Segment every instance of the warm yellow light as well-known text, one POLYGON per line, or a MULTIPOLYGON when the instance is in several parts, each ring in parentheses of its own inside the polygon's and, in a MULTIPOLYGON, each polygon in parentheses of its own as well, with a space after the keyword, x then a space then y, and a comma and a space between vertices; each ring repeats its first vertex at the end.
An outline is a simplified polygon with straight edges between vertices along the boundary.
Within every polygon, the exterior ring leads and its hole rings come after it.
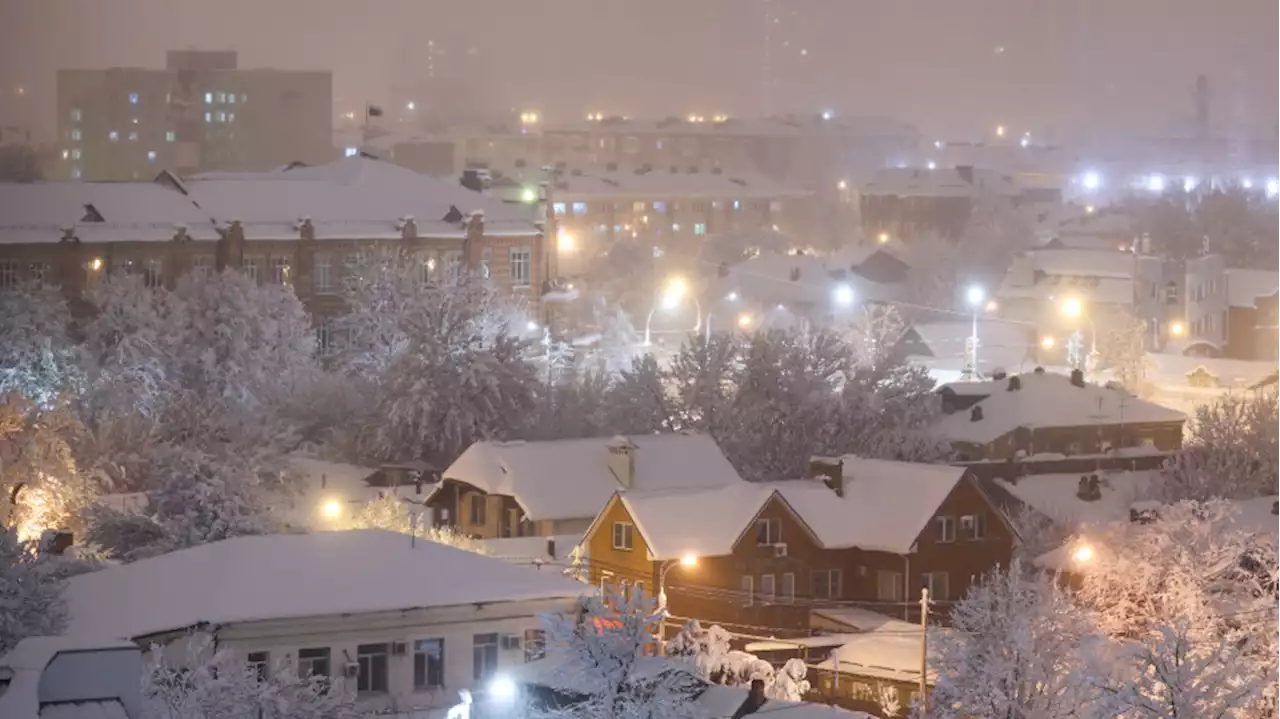
POLYGON ((999 137, 1003 137, 1006 132, 1006 128, 1002 125, 998 125, 996 128, 996 135, 999 137))
POLYGON ((524 188, 521 192, 521 201, 526 204, 531 204, 537 201, 538 197, 537 191, 532 188, 524 188))
POLYGON ((999 304, 996 300, 992 299, 987 302, 985 308, 986 312, 991 313, 995 312, 999 310, 999 304))
POLYGON ((753 318, 750 313, 744 312, 739 314, 737 321, 738 326, 743 329, 748 328, 753 324, 753 318))
POLYGON ((1092 547, 1086 544, 1084 544, 1077 548, 1071 557, 1076 561, 1082 563, 1088 563, 1094 558, 1094 551, 1092 547))
POLYGON ((569 232, 562 229, 557 233, 557 243, 559 251, 564 252, 572 252, 575 248, 575 237, 569 232))
POLYGON ((1092 205, 1087 205, 1085 208, 1086 214, 1093 215, 1096 211, 1096 207, 1092 205))
POLYGON ((848 184, 847 180, 842 179, 838 181, 837 186, 839 190, 848 190, 848 184))
POLYGON ((1186 329, 1184 324, 1179 321, 1175 321, 1170 324, 1169 330, 1171 335, 1175 337, 1181 337, 1185 335, 1186 329))
POLYGON ((103 259, 96 257, 89 262, 89 268, 93 271, 101 271, 103 264, 103 259))
POLYGON ((887 232, 880 232, 877 237, 879 243, 884 244, 889 242, 890 237, 887 232))
POLYGON ((683 278, 677 277, 672 277, 667 283, 666 292, 668 296, 678 299, 683 297, 686 293, 688 289, 687 284, 683 278))
POLYGON ((321 508, 322 513, 326 518, 335 519, 341 516, 342 512, 342 506, 340 502, 336 500, 329 500, 324 502, 321 508))
POLYGON ((697 565, 697 557, 692 554, 686 554, 681 558, 680 562, 683 566, 690 567, 697 565))
POLYGON ((1081 316, 1083 309, 1083 305, 1080 299, 1075 297, 1068 297, 1062 301, 1061 311, 1063 315, 1071 318, 1075 318, 1081 316))
POLYGON ((1055 345, 1055 338, 1052 336, 1045 335, 1047 336, 1042 337, 1040 344, 1042 348, 1047 349, 1052 349, 1055 345))
POLYGON ((520 117, 523 124, 536 124, 539 119, 538 112, 523 112, 520 117))

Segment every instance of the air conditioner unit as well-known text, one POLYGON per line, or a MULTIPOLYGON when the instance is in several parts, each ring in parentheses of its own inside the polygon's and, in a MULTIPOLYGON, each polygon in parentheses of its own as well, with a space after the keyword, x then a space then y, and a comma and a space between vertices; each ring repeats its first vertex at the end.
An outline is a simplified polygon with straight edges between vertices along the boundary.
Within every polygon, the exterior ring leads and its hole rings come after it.
POLYGON ((408 645, 407 642, 392 642, 392 655, 397 656, 403 656, 407 654, 408 645))
POLYGON ((501 648, 505 650, 517 650, 521 648, 522 639, 520 635, 512 634, 506 634, 501 637, 501 648))
POLYGON ((775 557, 784 557, 788 556, 788 548, 786 543, 777 543, 773 545, 775 557))
POLYGON ((359 665, 355 662, 349 662, 344 665, 344 669, 343 673, 346 678, 357 678, 359 674, 359 665))

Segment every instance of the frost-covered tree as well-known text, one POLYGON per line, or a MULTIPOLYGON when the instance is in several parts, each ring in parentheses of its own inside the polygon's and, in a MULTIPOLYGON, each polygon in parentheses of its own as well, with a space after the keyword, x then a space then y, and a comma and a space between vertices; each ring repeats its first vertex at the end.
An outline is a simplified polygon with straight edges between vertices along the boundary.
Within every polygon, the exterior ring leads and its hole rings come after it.
POLYGON ((877 682, 875 689, 875 694, 876 702, 884 716, 889 717, 897 716, 901 713, 903 708, 900 694, 896 686, 882 682, 877 682))
POLYGON ((341 682, 331 682, 328 677, 302 675, 291 661, 263 667, 248 664, 243 657, 227 646, 217 647, 207 635, 199 634, 189 637, 186 654, 180 657, 167 656, 161 647, 153 646, 142 680, 145 719, 355 719, 363 714, 356 709, 354 692, 347 691, 341 682))
POLYGON ((21 541, 15 530, 0 528, 0 657, 11 649, 22 639, 30 636, 53 635, 63 632, 68 618, 66 604, 62 597, 63 584, 57 559, 38 552, 36 541, 21 541))
POLYGON ((379 529, 412 535, 423 540, 444 544, 480 554, 487 554, 488 550, 483 543, 459 532, 451 526, 437 527, 424 525, 425 508, 418 505, 416 510, 407 502, 391 493, 387 493, 363 505, 351 520, 351 529, 379 529))
POLYGON ((357 420, 355 444, 360 457, 378 459, 421 458, 447 464, 475 440, 514 436, 532 409, 539 380, 535 365, 528 361, 523 344, 492 321, 497 311, 491 290, 473 280, 441 284, 426 282, 410 258, 396 256, 371 264, 354 280, 346 298, 352 310, 339 321, 339 331, 350 338, 341 360, 343 369, 364 382, 373 398, 367 414, 357 420))
POLYGON ((607 394, 607 423, 613 432, 619 434, 648 434, 670 431, 672 427, 672 412, 663 374, 653 354, 646 354, 634 360, 630 368, 622 371, 607 394))
POLYGON ((930 702, 930 716, 948 718, 984 717, 990 719, 1050 719, 1082 716, 1082 707, 1091 703, 1093 690, 1080 674, 1080 657, 1098 643, 1087 613, 1076 607, 1048 575, 1030 576, 1016 560, 1008 569, 991 572, 951 609, 952 628, 929 630, 930 665, 938 674, 930 702))
POLYGON ((731 635, 719 625, 713 625, 705 629, 695 620, 691 620, 667 645, 667 655, 688 662, 699 677, 711 683, 728 686, 749 686, 753 680, 762 680, 765 684, 765 696, 772 699, 801 701, 810 688, 810 682, 806 681, 807 667, 802 659, 790 659, 779 669, 750 653, 730 648, 731 635))
POLYGON ((588 369, 566 375, 552 385, 542 387, 538 393, 536 410, 530 415, 527 425, 521 432, 521 436, 528 439, 560 439, 598 436, 609 432, 608 397, 612 384, 608 376, 603 372, 588 369))
POLYGON ((907 327, 900 314, 894 306, 886 304, 867 304, 855 312, 847 325, 846 336, 853 354, 855 367, 873 369, 881 368, 892 362, 899 343, 907 327))
POLYGON ((1114 677, 1101 682, 1098 705, 1107 715, 1151 719, 1179 719, 1183 717, 1222 719, 1241 719, 1267 716, 1259 712, 1266 688, 1274 678, 1256 670, 1256 664, 1247 659, 1235 643, 1222 638, 1196 639, 1186 620, 1177 619, 1170 621, 1159 620, 1153 631, 1124 644, 1119 657, 1127 666, 1104 668, 1098 675, 1114 677))
POLYGON ((548 660, 554 661, 554 684, 577 696, 568 706, 552 709, 541 707, 526 712, 528 716, 582 719, 693 719, 701 715, 692 701, 701 690, 701 682, 679 663, 669 663, 652 656, 654 635, 661 618, 654 601, 634 589, 629 597, 615 593, 606 598, 584 598, 580 611, 544 617, 548 645, 555 653, 548 660))
POLYGON ((74 457, 73 446, 83 438, 84 430, 78 419, 66 404, 58 404, 47 410, 15 391, 0 396, 0 490, 4 493, 0 506, 0 526, 13 526, 23 540, 36 539, 47 529, 73 529, 80 511, 91 502, 98 489, 95 481, 81 471, 74 457))
POLYGON ((681 430, 697 430, 714 436, 731 421, 727 418, 735 388, 735 368, 739 353, 739 341, 732 334, 717 334, 707 338, 698 334, 690 335, 672 361, 668 376, 673 387, 675 423, 681 430))
POLYGON ((1169 502, 1189 499, 1203 501, 1214 497, 1245 498, 1273 494, 1280 477, 1280 416, 1277 412, 1277 398, 1275 392, 1266 392, 1256 396, 1228 395, 1210 404, 1198 406, 1191 424, 1192 437, 1181 452, 1168 463, 1162 473, 1162 481, 1154 486, 1159 499, 1169 502))
POLYGON ((1104 330, 1097 341, 1100 366, 1110 368, 1118 382, 1132 392, 1138 392, 1146 373, 1146 339, 1148 335, 1148 322, 1127 311, 1109 313, 1104 330))
POLYGON ((0 291, 0 394, 17 392, 43 406, 51 406, 61 394, 80 392, 83 387, 80 352, 70 338, 71 316, 66 300, 59 290, 45 287, 35 282, 28 282, 0 291))

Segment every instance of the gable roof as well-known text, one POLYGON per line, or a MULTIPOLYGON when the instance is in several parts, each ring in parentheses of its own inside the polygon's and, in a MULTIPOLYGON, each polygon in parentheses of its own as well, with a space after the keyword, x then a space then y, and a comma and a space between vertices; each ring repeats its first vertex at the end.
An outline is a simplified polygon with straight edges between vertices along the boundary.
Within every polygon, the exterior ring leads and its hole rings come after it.
POLYGON ((220 237, 209 214, 171 187, 151 182, 48 182, 26 183, 0 182, 0 244, 21 243, 58 243, 68 227, 84 243, 135 241, 171 241, 180 227, 185 227, 192 240, 213 241, 220 237))
POLYGON ((843 497, 837 496, 823 481, 799 480, 774 484, 781 495, 812 530, 826 549, 854 547, 866 550, 905 554, 912 552, 916 541, 940 506, 967 473, 963 467, 859 458, 853 454, 839 457, 843 467, 843 497))
POLYGON ((652 559, 660 561, 691 555, 699 557, 724 556, 732 553, 734 546, 752 521, 776 494, 773 483, 740 483, 708 489, 676 489, 645 492, 619 492, 618 497, 644 538, 652 559))
MULTIPOLYGON (((971 410, 959 411, 943 417, 933 426, 937 435, 947 440, 983 444, 991 442, 1023 425, 1030 428, 1111 425, 1125 423, 1185 422, 1186 415, 1181 412, 1137 398, 1123 391, 1087 383, 1082 388, 1071 384, 1069 377, 1051 372, 1019 374, 1021 390, 1007 391, 1008 380, 983 385, 999 384, 995 391, 974 406, 982 407, 983 418, 974 422, 971 417, 971 410)), ((954 383, 943 387, 962 394, 965 383, 954 383)))
POLYGON ((423 539, 412 543, 407 535, 379 530, 341 531, 237 537, 72 577, 64 593, 70 609, 69 633, 112 634, 133 638, 200 625, 392 611, 510 601, 573 598, 590 591, 590 587, 553 573, 539 572, 423 539), (464 577, 466 581, 445 581, 449 577, 464 577))
POLYGON ((503 442, 483 441, 472 444, 443 474, 444 478, 463 482, 487 493, 512 496, 531 520, 564 519, 595 517, 616 491, 719 487, 744 482, 709 436, 694 434, 663 434, 659 435, 631 435, 624 438, 634 445, 635 478, 631 487, 625 487, 609 468, 609 446, 616 439, 608 437, 530 442, 503 442))
POLYGON ((1227 282, 1228 304, 1234 307, 1254 307, 1258 297, 1275 295, 1280 284, 1280 273, 1274 270, 1236 269, 1225 269, 1227 282))

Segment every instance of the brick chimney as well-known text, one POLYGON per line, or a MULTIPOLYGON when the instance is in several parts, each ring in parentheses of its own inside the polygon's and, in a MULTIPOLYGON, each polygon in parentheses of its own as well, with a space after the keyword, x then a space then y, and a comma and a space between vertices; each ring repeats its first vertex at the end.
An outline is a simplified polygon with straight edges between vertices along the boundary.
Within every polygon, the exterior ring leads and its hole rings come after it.
POLYGON ((315 237, 315 229, 310 217, 304 216, 299 219, 297 227, 301 241, 314 241, 315 237))
POLYGON ((480 267, 482 260, 482 251, 484 243, 484 216, 483 211, 477 210, 470 213, 464 226, 466 234, 464 245, 465 260, 469 268, 476 269, 480 267))
POLYGON ((413 240, 417 238, 417 228, 415 219, 412 215, 407 215, 399 221, 399 227, 402 239, 407 240, 413 240))
POLYGON ((809 475, 811 479, 820 479, 839 497, 844 497, 844 475, 843 460, 838 458, 814 456, 809 461, 809 475))
POLYGON ((634 488, 636 455, 637 446, 629 439, 623 436, 616 436, 607 444, 608 454, 607 465, 609 470, 624 488, 629 489, 634 488))
POLYGON ((242 225, 239 220, 233 220, 227 227, 220 232, 221 236, 218 242, 216 252, 216 270, 221 271, 229 267, 237 270, 241 265, 243 258, 245 237, 242 225))

